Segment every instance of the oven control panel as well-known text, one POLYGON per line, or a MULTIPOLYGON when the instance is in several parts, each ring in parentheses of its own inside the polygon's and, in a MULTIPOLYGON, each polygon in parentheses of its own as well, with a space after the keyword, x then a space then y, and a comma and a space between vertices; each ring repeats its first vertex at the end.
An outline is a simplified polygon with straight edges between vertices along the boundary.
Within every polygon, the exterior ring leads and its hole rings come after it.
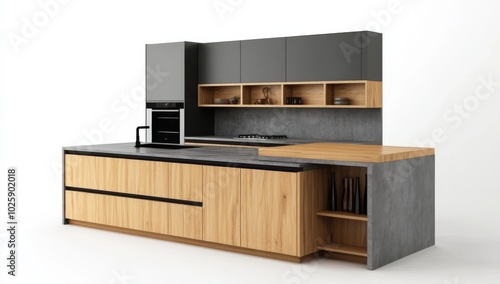
POLYGON ((184 107, 184 103, 182 102, 150 102, 146 103, 146 108, 155 109, 183 109, 184 107))

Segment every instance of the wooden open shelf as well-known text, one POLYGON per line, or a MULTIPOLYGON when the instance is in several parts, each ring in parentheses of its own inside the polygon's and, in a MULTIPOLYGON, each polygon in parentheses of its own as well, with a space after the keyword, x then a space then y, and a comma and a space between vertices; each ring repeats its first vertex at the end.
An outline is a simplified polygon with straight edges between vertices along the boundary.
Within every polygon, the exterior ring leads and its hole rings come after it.
POLYGON ((198 95, 198 103, 201 107, 201 105, 209 105, 223 107, 231 106, 234 107, 241 104, 241 92, 242 86, 238 84, 228 84, 226 85, 214 86, 206 88, 200 87, 198 95), (238 104, 215 104, 214 99, 217 98, 229 99, 234 97, 236 97, 239 99, 238 104))
MULTIPOLYGON (((368 252, 367 254, 368 240, 368 216, 342 211, 335 211, 327 210, 326 201, 321 209, 316 212, 318 220, 323 227, 320 238, 325 243, 317 243, 316 249, 330 252, 328 257, 336 259, 344 259, 367 264, 368 252)), ((344 177, 360 177, 360 187, 364 198, 364 187, 366 184, 365 174, 367 174, 367 167, 353 166, 333 165, 327 171, 335 173, 336 197, 342 196, 341 191, 342 181, 344 177)), ((325 188, 325 195, 331 196, 327 191, 331 190, 331 183, 329 188, 325 188)), ((337 198, 336 209, 340 208, 340 200, 337 198)), ((330 177, 329 183, 333 182, 330 177)), ((329 86, 324 87, 329 88, 329 86)))
MULTIPOLYGON (((295 84, 284 84, 283 86, 285 102, 287 97, 301 97, 303 102, 302 106, 303 105, 308 106, 313 106, 318 107, 325 106, 325 83, 299 83, 295 84)), ((288 106, 293 106, 291 105, 285 105, 288 106)))
POLYGON ((377 81, 357 80, 352 81, 303 82, 250 83, 232 84, 202 84, 198 85, 198 105, 201 107, 260 107, 301 108, 382 108, 382 82, 377 81), (220 98, 230 99, 236 96, 239 100, 237 104, 215 104, 213 99, 220 98), (258 100, 264 98, 263 91, 264 87, 269 89, 269 97, 273 103, 270 104, 256 104, 258 100), (302 104, 286 104, 286 97, 302 97, 302 104), (335 98, 348 98, 350 102, 348 105, 334 105, 335 98))
POLYGON ((361 221, 365 221, 365 223, 368 219, 366 215, 361 215, 347 212, 337 211, 321 211, 316 213, 318 214, 316 215, 321 216, 335 218, 353 220, 361 221))
POLYGON ((367 249, 366 247, 362 247, 347 245, 335 243, 329 243, 317 247, 318 250, 321 250, 333 252, 346 254, 360 256, 367 257, 367 249))
POLYGON ((269 84, 265 85, 243 85, 243 106, 267 106, 282 105, 282 85, 278 84, 276 85, 269 84), (268 87, 269 91, 269 97, 271 100, 272 104, 266 105, 257 105, 257 101, 264 98, 263 89, 268 87))

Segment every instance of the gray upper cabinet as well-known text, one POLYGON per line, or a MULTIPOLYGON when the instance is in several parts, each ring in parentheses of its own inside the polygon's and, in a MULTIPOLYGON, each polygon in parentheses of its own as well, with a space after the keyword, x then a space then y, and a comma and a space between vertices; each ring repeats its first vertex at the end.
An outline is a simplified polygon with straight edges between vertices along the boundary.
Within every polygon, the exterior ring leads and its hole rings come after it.
POLYGON ((382 34, 378 33, 365 31, 366 32, 362 32, 362 76, 363 80, 382 81, 382 57, 383 52, 382 47, 382 34))
POLYGON ((382 81, 382 34, 373 32, 364 31, 360 32, 354 32, 318 35, 291 37, 287 38, 286 43, 286 75, 287 81, 323 81, 346 80, 365 80, 382 81))
POLYGON ((175 43, 147 44, 146 48, 146 102, 171 101, 184 101, 185 87, 185 42, 177 42, 175 43))
POLYGON ((286 38, 272 38, 270 39, 246 40, 241 42, 241 82, 245 83, 260 82, 284 82, 286 79, 286 38))
POLYGON ((239 83, 241 79, 240 74, 240 52, 241 46, 240 41, 231 41, 229 42, 222 42, 199 44, 198 49, 198 80, 200 84, 225 83, 239 83))
POLYGON ((321 81, 344 80, 358 80, 362 79, 362 56, 361 47, 357 40, 359 41, 360 33, 356 32, 345 33, 318 35, 291 37, 287 38, 286 51, 286 69, 287 81, 321 81))

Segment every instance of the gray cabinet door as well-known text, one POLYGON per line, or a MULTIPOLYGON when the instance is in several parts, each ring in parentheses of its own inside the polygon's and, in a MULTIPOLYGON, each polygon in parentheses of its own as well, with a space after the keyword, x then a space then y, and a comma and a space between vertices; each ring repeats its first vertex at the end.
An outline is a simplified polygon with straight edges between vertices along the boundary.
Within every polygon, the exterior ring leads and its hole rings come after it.
POLYGON ((230 42, 222 42, 199 44, 198 47, 198 80, 200 84, 227 83, 240 83, 240 41, 232 41, 230 42))
POLYGON ((286 38, 273 38, 269 39, 247 40, 241 42, 241 82, 247 83, 252 82, 284 82, 286 79, 286 72, 285 68, 286 64, 286 38))
POLYGON ((382 69, 383 62, 382 35, 383 34, 367 31, 362 32, 363 37, 362 46, 362 76, 363 80, 382 81, 383 74, 382 69))
POLYGON ((362 58, 361 49, 359 45, 359 33, 354 32, 345 33, 318 35, 291 37, 287 38, 286 45, 286 71, 287 81, 319 81, 342 80, 358 80, 362 79, 362 58), (358 38, 355 37, 358 33, 358 38))
POLYGON ((184 101, 184 80, 185 73, 184 66, 185 58, 184 54, 185 42, 179 42, 175 43, 146 44, 146 102, 171 101, 184 101))

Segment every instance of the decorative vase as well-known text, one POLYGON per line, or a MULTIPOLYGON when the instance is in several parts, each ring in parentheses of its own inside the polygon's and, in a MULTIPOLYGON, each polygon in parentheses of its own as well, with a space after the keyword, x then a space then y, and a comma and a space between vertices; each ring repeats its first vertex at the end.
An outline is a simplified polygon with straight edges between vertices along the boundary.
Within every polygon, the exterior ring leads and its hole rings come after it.
POLYGON ((360 187, 360 177, 356 177, 355 183, 354 198, 354 213, 356 214, 360 214, 361 212, 361 206, 360 187))
POLYGON ((365 178, 364 195, 362 209, 362 214, 368 215, 367 214, 367 205, 368 195, 367 186, 368 182, 367 178, 367 174, 365 174, 365 178))
POLYGON ((343 180, 342 194, 341 207, 341 211, 349 211, 349 180, 346 176, 343 180))
POLYGON ((338 210, 337 205, 337 194, 335 184, 335 174, 333 171, 331 174, 330 197, 330 209, 331 211, 335 211, 338 210))
POLYGON ((353 211, 354 213, 354 180, 353 178, 349 178, 348 181, 349 186, 348 187, 349 196, 348 203, 348 211, 352 213, 353 211))

